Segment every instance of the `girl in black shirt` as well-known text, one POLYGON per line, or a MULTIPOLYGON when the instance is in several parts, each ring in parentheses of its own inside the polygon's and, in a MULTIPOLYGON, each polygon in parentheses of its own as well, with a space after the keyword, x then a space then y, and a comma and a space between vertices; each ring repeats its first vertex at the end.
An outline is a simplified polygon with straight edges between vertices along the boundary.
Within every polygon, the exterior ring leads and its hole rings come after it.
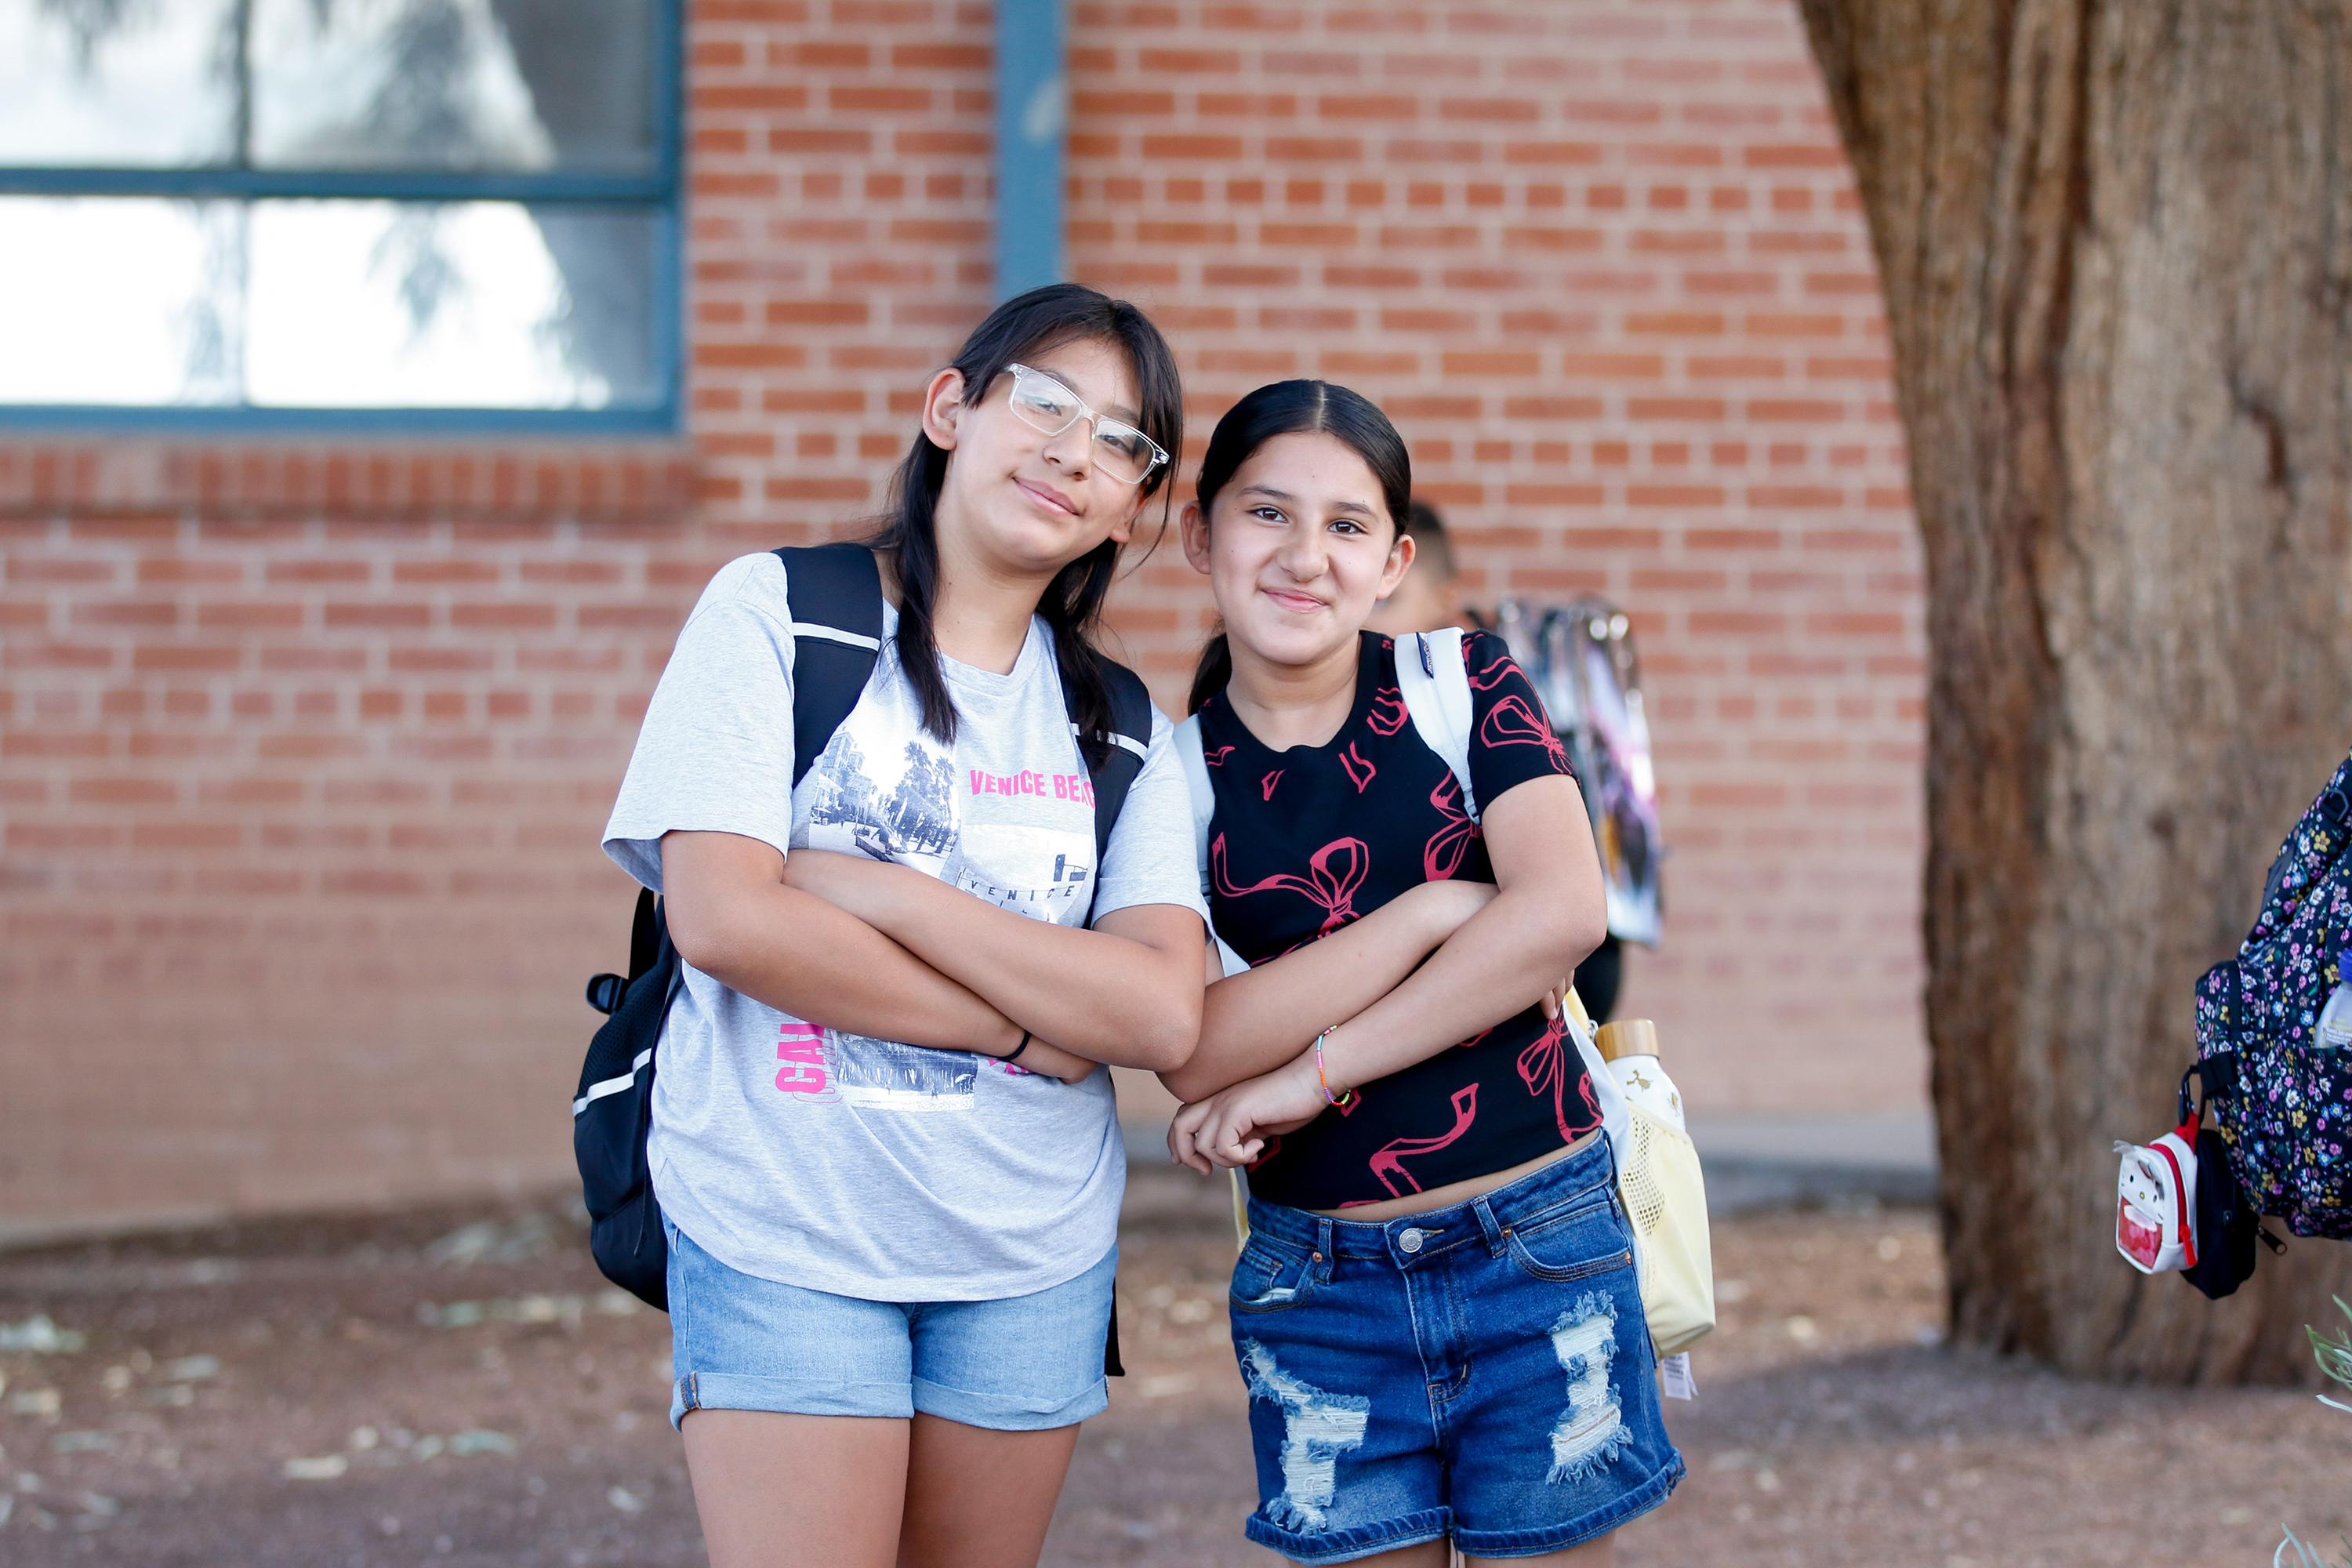
POLYGON ((1558 987, 1606 930, 1601 869, 1576 780, 1536 693, 1496 638, 1472 633, 1458 644, 1473 700, 1468 761, 1475 816, 1449 764, 1424 743, 1402 697, 1398 661, 1457 657, 1451 639, 1380 637, 1360 627, 1411 565, 1409 458, 1387 418, 1347 388, 1294 381, 1255 391, 1219 423, 1183 523, 1187 556, 1211 581, 1225 626, 1204 654, 1191 699, 1212 795, 1203 875, 1217 934, 1251 967, 1210 985, 1197 1053, 1164 1080, 1185 1102, 1169 1134, 1173 1157, 1197 1170, 1247 1169, 1253 1236, 1235 1270, 1234 1336, 1251 1398, 1263 1500, 1248 1534, 1298 1562, 1443 1563, 1447 1540, 1476 1557, 1605 1561, 1613 1527, 1664 1498, 1682 1471, 1658 1415, 1654 1364, 1597 1100, 1558 1005, 1558 987))

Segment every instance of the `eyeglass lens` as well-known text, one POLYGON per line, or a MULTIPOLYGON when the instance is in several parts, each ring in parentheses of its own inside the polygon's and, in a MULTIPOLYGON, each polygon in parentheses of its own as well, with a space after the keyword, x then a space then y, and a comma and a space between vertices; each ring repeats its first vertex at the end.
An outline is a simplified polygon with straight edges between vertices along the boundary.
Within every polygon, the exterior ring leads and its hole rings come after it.
MULTIPOLYGON (((1027 424, 1047 435, 1058 435, 1088 412, 1078 399, 1052 378, 1021 366, 1015 369, 1012 402, 1014 410, 1027 424)), ((1096 415, 1093 423, 1094 459, 1108 474, 1127 483, 1139 482, 1157 463, 1157 449, 1144 434, 1118 421, 1096 415)))

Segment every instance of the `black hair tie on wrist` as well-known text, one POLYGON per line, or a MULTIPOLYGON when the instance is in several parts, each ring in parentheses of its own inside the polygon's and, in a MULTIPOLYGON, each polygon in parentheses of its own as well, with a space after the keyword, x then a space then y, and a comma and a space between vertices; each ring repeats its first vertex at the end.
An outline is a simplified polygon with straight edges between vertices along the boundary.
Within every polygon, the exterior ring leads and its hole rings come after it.
POLYGON ((1011 1063, 1024 1052, 1031 1041, 1031 1033, 1025 1029, 1021 1040, 1015 1050, 997 1059, 1005 1063, 1011 1063))

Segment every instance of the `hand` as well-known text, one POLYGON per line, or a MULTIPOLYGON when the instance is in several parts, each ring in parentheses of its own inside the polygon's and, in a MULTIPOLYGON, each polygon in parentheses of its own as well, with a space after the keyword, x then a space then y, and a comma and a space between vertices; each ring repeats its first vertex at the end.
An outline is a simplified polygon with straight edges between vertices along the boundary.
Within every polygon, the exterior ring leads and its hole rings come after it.
POLYGON ((1316 1076, 1312 1051, 1270 1072, 1234 1085, 1205 1100, 1183 1107, 1172 1121, 1168 1141, 1172 1159, 1205 1175, 1216 1168, 1244 1166, 1260 1156, 1268 1138, 1286 1134, 1311 1122, 1328 1105, 1316 1076))
POLYGON ((1557 1020, 1565 1007, 1567 996, 1573 988, 1573 973, 1558 982, 1538 999, 1538 1005, 1547 1021, 1557 1020))

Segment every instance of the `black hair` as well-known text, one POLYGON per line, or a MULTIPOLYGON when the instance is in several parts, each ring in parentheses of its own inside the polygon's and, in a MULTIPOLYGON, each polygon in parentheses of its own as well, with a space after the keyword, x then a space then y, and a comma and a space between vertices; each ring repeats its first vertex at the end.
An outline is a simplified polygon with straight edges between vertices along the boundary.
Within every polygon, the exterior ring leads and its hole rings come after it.
MULTIPOLYGON (((1328 434, 1344 443, 1364 461, 1380 485, 1391 524, 1402 532, 1411 504, 1411 462, 1405 443, 1387 416, 1371 402, 1349 388, 1316 380, 1295 380, 1264 385, 1244 397, 1219 420, 1206 450, 1197 482, 1197 499, 1205 522, 1216 495, 1244 463, 1269 440, 1288 434, 1328 434)), ((1202 649, 1188 698, 1188 712, 1196 712, 1229 681, 1232 665, 1228 638, 1221 628, 1202 649)))
MULTIPOLYGON (((1011 363, 1040 356, 1072 342, 1099 342, 1126 351, 1138 383, 1139 426, 1172 458, 1142 481, 1145 500, 1167 485, 1182 440, 1181 391, 1174 357, 1160 331, 1138 307, 1079 285, 1063 282, 1034 289, 1002 303, 971 333, 950 365, 963 374, 965 406, 977 406, 1011 363)), ((887 509, 864 543, 891 552, 900 594, 897 638, 901 666, 921 705, 923 728, 944 743, 954 742, 958 713, 940 665, 933 620, 940 564, 934 514, 951 454, 919 432, 892 479, 887 509)), ((1121 547, 1108 541, 1063 568, 1047 585, 1036 608, 1054 633, 1059 669, 1089 762, 1099 763, 1105 742, 1095 739, 1114 730, 1104 655, 1095 641, 1121 547)))
POLYGON ((1438 511, 1427 501, 1416 499, 1411 502, 1403 531, 1414 540, 1416 547, 1415 566, 1426 568, 1440 582, 1450 581, 1457 575, 1458 568, 1445 525, 1438 511))

